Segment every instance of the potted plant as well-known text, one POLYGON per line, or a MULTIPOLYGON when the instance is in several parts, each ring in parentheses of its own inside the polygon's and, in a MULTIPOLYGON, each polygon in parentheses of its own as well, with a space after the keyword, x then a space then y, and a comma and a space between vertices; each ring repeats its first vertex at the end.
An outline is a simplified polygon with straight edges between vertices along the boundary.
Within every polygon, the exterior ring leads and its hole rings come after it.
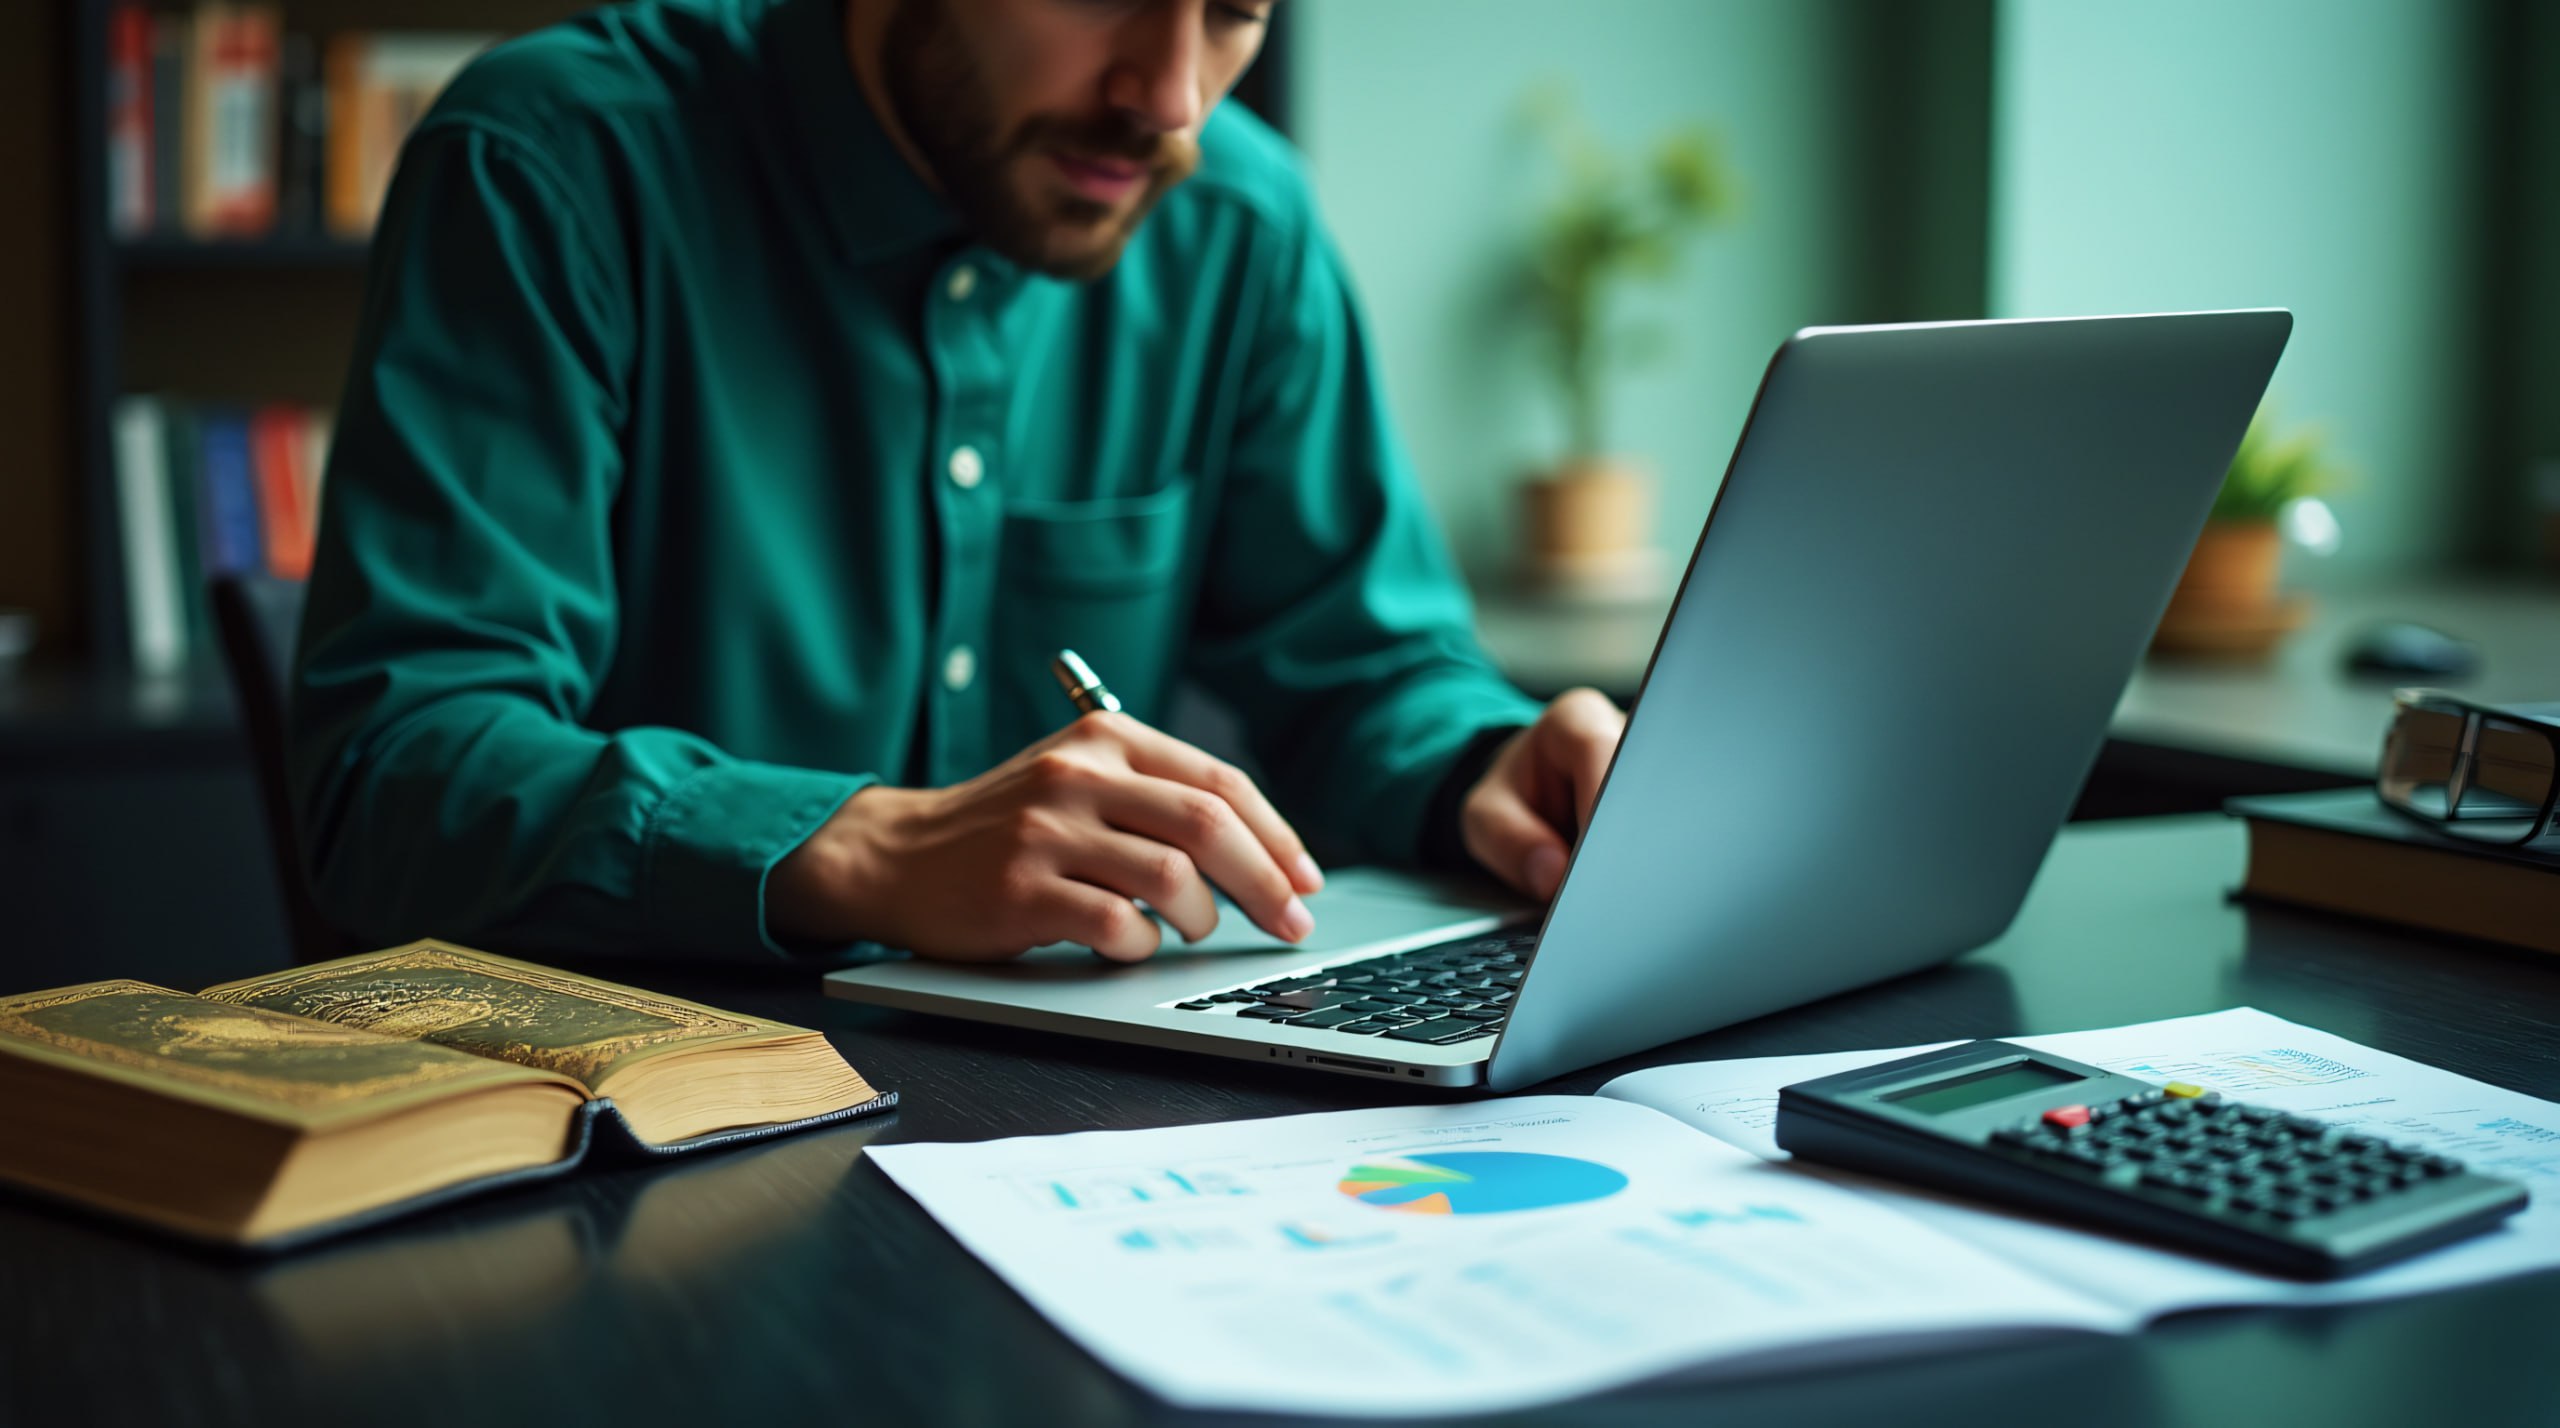
POLYGON ((2317 432, 2302 431, 2280 438, 2273 434, 2272 416, 2262 410, 2244 435, 2153 642, 2154 652, 2260 658, 2307 616, 2309 600, 2278 591, 2283 544, 2289 529, 2299 542, 2324 554, 2336 544, 2336 523, 2319 497, 2337 486, 2340 474, 2317 432))
POLYGON ((1641 466, 1610 445, 1606 406, 1609 381, 1618 370, 1660 356, 1669 343, 1660 325, 1623 323, 1618 311, 1628 290, 1671 278, 1685 249, 1732 208, 1732 184, 1715 138, 1703 126, 1684 126, 1664 135, 1640 164, 1624 161, 1593 139, 1561 96, 1550 91, 1534 102, 1532 112, 1564 169, 1564 186, 1537 223, 1526 258, 1527 305, 1564 418, 1566 451, 1554 467, 1524 483, 1525 573, 1533 586, 1560 596, 1642 597, 1660 585, 1659 561, 1648 541, 1651 482, 1641 466))

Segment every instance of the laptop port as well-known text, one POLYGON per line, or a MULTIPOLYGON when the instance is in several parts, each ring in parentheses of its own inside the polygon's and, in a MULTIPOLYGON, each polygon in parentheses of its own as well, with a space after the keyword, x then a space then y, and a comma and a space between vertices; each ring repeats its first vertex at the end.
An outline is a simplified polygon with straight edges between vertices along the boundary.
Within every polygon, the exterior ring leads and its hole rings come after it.
POLYGON ((1308 1053, 1301 1058, 1309 1065, 1355 1071, 1367 1074, 1386 1076, 1392 1078, 1397 1074, 1397 1068, 1385 1063, 1354 1058, 1308 1053))

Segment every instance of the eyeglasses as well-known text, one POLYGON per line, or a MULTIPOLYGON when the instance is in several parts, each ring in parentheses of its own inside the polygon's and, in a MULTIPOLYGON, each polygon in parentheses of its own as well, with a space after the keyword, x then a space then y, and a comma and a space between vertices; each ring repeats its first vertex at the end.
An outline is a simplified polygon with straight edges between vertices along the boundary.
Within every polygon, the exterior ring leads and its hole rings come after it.
POLYGON ((2394 717, 2385 739, 2377 785, 2382 803, 2445 834, 2483 843, 2522 844, 2552 833, 2556 801, 2560 803, 2560 704, 2496 705, 2479 703, 2429 689, 2403 689, 2394 694, 2394 717))

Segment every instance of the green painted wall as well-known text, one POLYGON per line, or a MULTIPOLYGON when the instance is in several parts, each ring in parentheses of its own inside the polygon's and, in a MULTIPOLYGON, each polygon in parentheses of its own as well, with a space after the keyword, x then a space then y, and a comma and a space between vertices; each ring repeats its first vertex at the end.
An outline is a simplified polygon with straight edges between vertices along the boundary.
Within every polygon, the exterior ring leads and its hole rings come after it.
POLYGON ((1700 118, 1724 135, 1745 195, 1736 223, 1709 236, 1653 312, 1677 333, 1670 360, 1624 378, 1615 402, 1617 446, 1647 458, 1662 476, 1657 544, 1682 556, 1704 515, 1769 350, 1793 328, 1819 322, 2284 304, 2299 323, 2274 391, 2288 421, 2325 427, 2356 480, 2336 497, 2347 545, 2331 562, 2294 561, 2295 579, 2315 586, 2481 559, 2520 547, 2527 464, 2552 452, 2554 340, 2524 314, 2549 306, 2560 262, 2542 252, 2560 192, 2549 133, 2560 87, 2534 82, 2554 26, 2549 0, 2160 0, 2137 6, 2033 0, 1290 0, 1292 121, 1369 310, 1391 398, 1432 498, 1478 576, 1501 574, 1511 557, 1514 482, 1555 455, 1560 426, 1507 286, 1520 240, 1553 176, 1518 118, 1522 95, 1550 79, 1570 84, 1598 132, 1624 147, 1700 118))
POLYGON ((1703 517, 1770 350, 1794 327, 1849 317, 1867 298, 1858 285, 1862 193, 1845 158, 1859 125, 1839 99, 1855 57, 1841 44, 1842 5, 1799 0, 1289 0, 1293 125, 1371 318, 1391 399, 1427 487, 1467 563, 1481 574, 1499 573, 1510 559, 1515 478, 1555 457, 1560 425, 1505 287, 1509 261, 1552 175, 1518 118, 1523 95, 1547 79, 1571 84, 1593 129, 1620 146, 1644 144, 1676 121, 1705 120, 1722 132, 1744 193, 1739 219, 1701 242, 1681 278, 1658 298, 1658 317, 1675 332, 1669 357, 1624 381, 1615 403, 1616 446, 1646 457, 1661 476, 1658 543, 1684 557, 1703 517))
POLYGON ((2491 345, 2490 498, 2481 513, 2478 544, 2486 552, 2560 570, 2560 81, 2560 5, 2547 0, 2494 0, 2489 45, 2500 79, 2491 125, 2493 258, 2489 293, 2490 313, 2505 325, 2491 345))
POLYGON ((2358 479, 2335 499, 2346 545, 2330 562, 2291 561, 2295 578, 2314 586, 2376 574, 2447 565, 2471 550, 2493 484, 2482 477, 2482 383, 2490 364, 2484 312, 2484 7, 2428 0, 2155 0, 2139 5, 2003 0, 1998 11, 1993 141, 1992 304, 2014 316, 2275 304, 2294 309, 2298 326, 2273 388, 2285 418, 2324 426, 2358 479))

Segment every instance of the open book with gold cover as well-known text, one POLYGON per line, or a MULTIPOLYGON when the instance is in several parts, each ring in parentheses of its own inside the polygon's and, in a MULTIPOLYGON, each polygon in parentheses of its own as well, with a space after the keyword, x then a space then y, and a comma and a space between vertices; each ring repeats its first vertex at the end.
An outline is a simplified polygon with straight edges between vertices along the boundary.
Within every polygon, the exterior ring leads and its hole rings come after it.
POLYGON ((447 944, 428 941, 209 988, 195 996, 132 981, 105 981, 0 999, 0 1179, 207 1241, 272 1248, 313 1239, 479 1189, 568 1172, 596 1149, 621 1156, 670 1154, 852 1117, 891 1106, 816 1032, 447 944))

